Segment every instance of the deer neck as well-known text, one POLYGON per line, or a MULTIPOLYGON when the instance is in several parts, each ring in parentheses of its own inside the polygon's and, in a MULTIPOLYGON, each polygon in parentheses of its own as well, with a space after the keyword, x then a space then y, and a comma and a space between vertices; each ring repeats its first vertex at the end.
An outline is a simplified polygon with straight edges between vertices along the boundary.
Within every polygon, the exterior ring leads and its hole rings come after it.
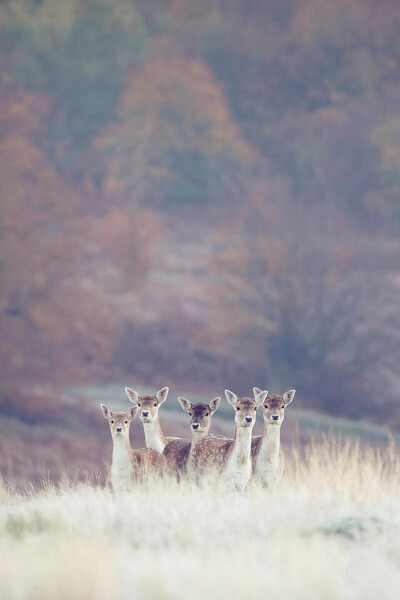
POLYGON ((202 439, 208 436, 209 428, 211 427, 209 427, 203 431, 200 432, 192 429, 191 447, 190 450, 189 457, 191 458, 193 455, 194 448, 197 443, 202 439))
POLYGON ((112 468, 112 472, 114 477, 129 477, 132 465, 132 452, 129 440, 129 435, 125 437, 122 436, 113 438, 112 468))
POLYGON ((199 441, 204 438, 208 436, 210 427, 208 427, 203 431, 197 431, 192 429, 192 446, 193 446, 199 441))
POLYGON ((158 417, 154 421, 143 423, 144 431, 145 435, 146 447, 156 450, 161 453, 162 453, 164 449, 167 444, 167 441, 164 436, 161 427, 158 417))
POLYGON ((251 446, 252 434, 252 427, 237 427, 234 440, 231 448, 230 459, 232 461, 239 465, 243 465, 247 463, 250 459, 251 446))
POLYGON ((264 429, 258 454, 257 460, 264 462, 272 462, 279 457, 280 445, 280 437, 281 425, 264 424, 264 429))

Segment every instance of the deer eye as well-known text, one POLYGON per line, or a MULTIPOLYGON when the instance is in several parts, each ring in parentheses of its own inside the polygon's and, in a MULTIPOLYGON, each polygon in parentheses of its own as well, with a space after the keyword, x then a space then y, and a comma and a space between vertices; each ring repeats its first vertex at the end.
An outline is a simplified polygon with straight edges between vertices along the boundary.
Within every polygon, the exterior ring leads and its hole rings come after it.
POLYGON ((128 422, 128 420, 125 420, 125 424, 129 423, 128 422))
POLYGON ((111 423, 114 424, 114 420, 111 420, 111 423))
POLYGON ((204 414, 206 415, 204 416, 209 416, 209 412, 208 412, 204 414))
POLYGON ((240 409, 239 405, 238 407, 237 405, 236 410, 239 411, 240 409))
POLYGON ((282 409, 286 408, 285 407, 285 405, 282 405, 282 409))
POLYGON ((268 409, 268 405, 264 405, 264 408, 267 409, 268 409))
POLYGON ((138 401, 137 406, 140 407, 141 405, 140 401, 139 403, 138 401))
POLYGON ((157 407, 157 403, 154 403, 153 406, 156 407, 157 407))

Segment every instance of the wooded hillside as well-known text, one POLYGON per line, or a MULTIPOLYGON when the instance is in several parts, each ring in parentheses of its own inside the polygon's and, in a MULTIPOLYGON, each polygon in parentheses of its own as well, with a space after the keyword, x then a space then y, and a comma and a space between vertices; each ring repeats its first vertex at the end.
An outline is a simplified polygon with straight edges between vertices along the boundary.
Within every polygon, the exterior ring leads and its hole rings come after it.
POLYGON ((181 384, 194 390, 231 388, 247 395, 253 385, 279 392, 295 387, 303 406, 400 427, 399 391, 400 201, 400 4, 394 0, 252 0, 7 0, 0 5, 0 277, 1 395, 9 401, 44 383, 60 387, 79 382, 117 381, 124 377, 149 386, 181 384))

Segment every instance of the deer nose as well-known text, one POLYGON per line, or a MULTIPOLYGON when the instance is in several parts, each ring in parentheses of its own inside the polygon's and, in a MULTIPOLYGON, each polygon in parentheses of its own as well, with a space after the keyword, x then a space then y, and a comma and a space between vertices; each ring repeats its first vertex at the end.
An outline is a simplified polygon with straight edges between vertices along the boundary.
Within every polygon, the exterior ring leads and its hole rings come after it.
POLYGON ((193 423, 192 426, 192 428, 196 430, 197 429, 199 428, 199 424, 197 423, 193 423))
POLYGON ((279 419, 279 415, 274 415, 273 414, 272 419, 276 421, 277 420, 279 419))
POLYGON ((142 415, 143 417, 147 417, 149 414, 149 412, 147 411, 142 411, 142 415))
POLYGON ((117 427, 115 428, 116 432, 121 432, 122 431, 122 427, 117 427))
POLYGON ((246 416, 245 418, 246 422, 250 423, 251 421, 252 423, 253 418, 250 416, 246 416))

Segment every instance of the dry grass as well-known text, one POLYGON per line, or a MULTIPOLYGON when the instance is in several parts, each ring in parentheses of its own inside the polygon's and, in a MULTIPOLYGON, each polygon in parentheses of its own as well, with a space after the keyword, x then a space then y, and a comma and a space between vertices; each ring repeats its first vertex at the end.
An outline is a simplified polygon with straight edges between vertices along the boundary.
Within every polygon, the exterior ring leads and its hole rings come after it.
POLYGON ((172 482, 147 489, 143 488, 115 500, 109 490, 89 484, 45 486, 41 492, 19 493, 1 492, 0 532, 0 596, 2 600, 125 599, 195 600, 207 598, 289 600, 372 599, 398 600, 400 589, 400 458, 394 447, 380 451, 332 441, 308 446, 305 456, 292 456, 281 484, 270 492, 254 486, 244 495, 232 494, 218 482, 206 483, 199 488, 172 482))

